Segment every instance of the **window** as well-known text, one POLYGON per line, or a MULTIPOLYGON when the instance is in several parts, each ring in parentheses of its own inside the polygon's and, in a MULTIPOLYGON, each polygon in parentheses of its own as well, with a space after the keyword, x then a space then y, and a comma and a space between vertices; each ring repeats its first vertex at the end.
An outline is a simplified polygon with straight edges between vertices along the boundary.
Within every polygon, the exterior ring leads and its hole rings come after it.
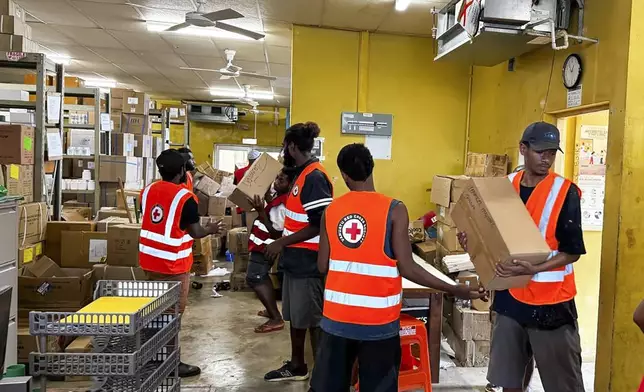
POLYGON ((214 167, 218 169, 233 172, 238 168, 244 167, 248 164, 247 155, 252 148, 260 152, 267 153, 277 160, 282 147, 274 147, 256 146, 237 144, 216 144, 214 147, 214 167))

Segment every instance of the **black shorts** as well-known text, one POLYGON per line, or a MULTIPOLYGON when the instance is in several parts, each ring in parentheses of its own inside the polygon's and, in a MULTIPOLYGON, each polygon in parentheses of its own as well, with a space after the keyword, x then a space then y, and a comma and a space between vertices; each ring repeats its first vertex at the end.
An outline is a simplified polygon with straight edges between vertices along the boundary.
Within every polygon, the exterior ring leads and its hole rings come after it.
POLYGON ((265 259, 264 254, 257 252, 251 252, 247 270, 246 282, 252 287, 265 281, 270 280, 269 274, 273 263, 270 263, 265 259))
POLYGON ((312 376, 310 392, 345 392, 349 390, 353 368, 356 358, 358 358, 360 391, 369 392, 376 391, 381 392, 398 392, 398 379, 401 357, 400 337, 397 335, 389 339, 372 341, 362 341, 343 338, 321 331, 319 344, 312 376))
POLYGON ((289 273, 284 273, 282 292, 282 310, 284 320, 289 321, 292 328, 303 329, 315 328, 319 326, 322 316, 322 311, 324 299, 324 280, 320 277, 300 278, 291 276, 289 273))

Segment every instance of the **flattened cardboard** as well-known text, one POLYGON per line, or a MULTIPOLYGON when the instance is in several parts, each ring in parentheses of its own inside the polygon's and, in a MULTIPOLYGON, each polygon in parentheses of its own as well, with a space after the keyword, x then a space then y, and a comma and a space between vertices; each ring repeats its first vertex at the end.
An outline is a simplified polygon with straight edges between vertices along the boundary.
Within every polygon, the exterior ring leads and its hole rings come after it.
POLYGON ((489 177, 487 178, 473 178, 469 180, 460 199, 452 212, 452 218, 460 231, 465 232, 467 236, 468 252, 479 276, 482 285, 490 290, 501 290, 518 287, 523 287, 531 280, 531 276, 522 276, 506 278, 498 277, 495 272, 496 264, 512 262, 515 258, 537 264, 543 263, 549 256, 550 250, 522 201, 506 177, 489 177))

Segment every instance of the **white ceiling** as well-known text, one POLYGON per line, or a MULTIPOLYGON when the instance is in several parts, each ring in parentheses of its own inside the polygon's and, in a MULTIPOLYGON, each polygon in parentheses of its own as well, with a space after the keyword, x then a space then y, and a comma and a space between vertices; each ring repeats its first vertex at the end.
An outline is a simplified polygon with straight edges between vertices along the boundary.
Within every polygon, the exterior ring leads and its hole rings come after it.
POLYGON ((249 84, 258 90, 273 90, 276 97, 274 105, 288 106, 290 93, 291 25, 297 24, 425 36, 431 35, 432 20, 431 9, 443 6, 449 0, 414 0, 406 12, 394 11, 394 0, 206 0, 205 13, 231 7, 246 17, 225 22, 244 28, 266 33, 264 41, 250 41, 209 37, 196 37, 166 33, 147 32, 145 21, 182 23, 186 12, 196 10, 196 0, 15 0, 29 13, 33 32, 33 39, 45 47, 45 52, 69 56, 74 60, 67 68, 68 72, 90 79, 103 77, 116 80, 125 87, 133 88, 159 97, 210 100, 209 87, 238 88, 238 84, 249 84), (237 50, 235 63, 246 71, 269 74, 278 78, 273 82, 252 78, 222 81, 217 73, 182 70, 178 67, 218 69, 226 64, 224 52, 226 48, 237 50), (128 1, 143 7, 126 4, 128 1))

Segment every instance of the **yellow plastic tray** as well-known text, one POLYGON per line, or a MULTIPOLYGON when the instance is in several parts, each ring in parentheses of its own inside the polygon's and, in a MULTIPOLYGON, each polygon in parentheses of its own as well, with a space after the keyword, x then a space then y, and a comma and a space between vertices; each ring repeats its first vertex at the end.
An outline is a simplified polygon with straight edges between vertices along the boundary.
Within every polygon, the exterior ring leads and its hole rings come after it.
POLYGON ((101 297, 86 306, 76 312, 78 315, 69 316, 59 322, 61 323, 90 324, 128 324, 130 321, 130 314, 135 313, 156 299, 156 297, 101 297), (107 315, 102 315, 82 316, 89 313, 104 313, 107 315), (115 314, 123 314, 123 316, 111 316, 115 314))

